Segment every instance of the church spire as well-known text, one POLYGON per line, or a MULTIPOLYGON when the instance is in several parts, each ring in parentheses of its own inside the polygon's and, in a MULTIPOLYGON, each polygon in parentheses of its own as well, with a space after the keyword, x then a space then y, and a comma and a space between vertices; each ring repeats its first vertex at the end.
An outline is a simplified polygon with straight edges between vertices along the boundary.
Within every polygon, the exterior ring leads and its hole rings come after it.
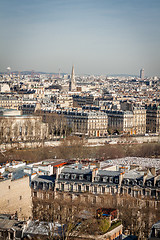
POLYGON ((74 68, 74 64, 72 67, 72 71, 70 80, 69 85, 69 91, 74 91, 76 89, 75 82, 75 77, 74 68))

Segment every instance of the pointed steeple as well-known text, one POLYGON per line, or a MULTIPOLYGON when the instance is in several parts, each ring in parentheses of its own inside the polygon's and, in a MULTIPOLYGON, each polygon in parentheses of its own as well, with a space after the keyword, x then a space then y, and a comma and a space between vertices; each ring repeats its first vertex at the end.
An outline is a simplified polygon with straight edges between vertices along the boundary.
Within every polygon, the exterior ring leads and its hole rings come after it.
POLYGON ((74 68, 74 64, 72 67, 72 71, 70 80, 69 85, 69 91, 74 91, 76 89, 75 82, 75 77, 74 68))

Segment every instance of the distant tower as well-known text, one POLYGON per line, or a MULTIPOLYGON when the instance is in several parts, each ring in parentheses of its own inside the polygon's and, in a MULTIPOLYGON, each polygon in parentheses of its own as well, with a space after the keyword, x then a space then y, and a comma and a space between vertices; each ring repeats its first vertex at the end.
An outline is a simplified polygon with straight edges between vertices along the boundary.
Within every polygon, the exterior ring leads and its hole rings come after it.
POLYGON ((75 78, 74 70, 74 66, 72 66, 72 70, 71 77, 69 83, 69 91, 74 91, 76 89, 75 78))
POLYGON ((144 80, 144 69, 141 69, 140 72, 140 79, 143 80, 144 80))

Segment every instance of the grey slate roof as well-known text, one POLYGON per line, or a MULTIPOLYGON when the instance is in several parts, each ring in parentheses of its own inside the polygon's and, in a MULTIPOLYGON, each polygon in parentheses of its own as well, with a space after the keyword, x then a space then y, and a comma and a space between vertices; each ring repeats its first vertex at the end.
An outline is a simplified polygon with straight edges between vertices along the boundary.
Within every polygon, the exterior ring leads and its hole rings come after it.
POLYGON ((104 177, 104 175, 113 177, 118 176, 120 175, 120 171, 111 171, 103 170, 99 170, 98 173, 98 175, 103 175, 104 177))
POLYGON ((151 227, 154 227, 156 229, 160 229, 160 220, 151 227))
POLYGON ((141 173, 137 171, 133 170, 130 171, 125 173, 124 175, 124 179, 138 179, 144 176, 144 172, 141 172, 141 173))
POLYGON ((68 167, 64 167, 66 168, 62 169, 62 173, 67 173, 80 174, 87 174, 91 173, 91 170, 89 169, 73 169, 68 167))
POLYGON ((54 183, 55 181, 55 176, 50 176, 43 175, 39 176, 36 176, 32 181, 33 183, 33 181, 45 183, 54 183))

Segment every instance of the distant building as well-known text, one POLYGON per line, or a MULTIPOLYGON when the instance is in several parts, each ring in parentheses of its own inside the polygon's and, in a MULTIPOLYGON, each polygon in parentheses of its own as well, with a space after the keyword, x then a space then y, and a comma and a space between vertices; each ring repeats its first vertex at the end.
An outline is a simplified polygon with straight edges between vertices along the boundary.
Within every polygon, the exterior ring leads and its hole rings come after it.
POLYGON ((140 72, 140 79, 143 80, 144 80, 144 69, 141 69, 140 72))
POLYGON ((24 104, 20 106, 19 105, 19 110, 21 110, 23 115, 28 115, 33 114, 36 110, 40 109, 40 104, 36 103, 38 104, 34 103, 32 104, 24 104))
POLYGON ((150 105, 145 108, 147 108, 146 111, 146 132, 149 133, 160 133, 160 106, 152 105, 150 105))
POLYGON ((74 66, 72 66, 72 70, 71 77, 69 83, 69 91, 73 91, 76 90, 75 76, 74 70, 74 66))
POLYGON ((80 136, 97 137, 102 137, 107 136, 107 132, 108 118, 106 114, 106 113, 98 111, 82 111, 72 110, 66 111, 68 110, 64 111, 57 111, 58 114, 63 115, 66 120, 67 125, 71 128, 72 132, 72 134, 80 136))
POLYGON ((25 222, 18 220, 16 216, 15 215, 7 214, 0 214, 0 239, 3 240, 9 239, 10 240, 18 240, 22 239, 22 233, 25 226, 25 222))
POLYGON ((156 222, 158 223, 153 224, 149 237, 149 240, 160 240, 160 221, 156 222))
POLYGON ((112 134, 116 133, 119 134, 121 133, 132 134, 133 128, 133 112, 131 111, 113 110, 105 110, 104 112, 107 114, 108 118, 108 131, 112 134))
POLYGON ((94 101, 94 97, 92 95, 84 96, 74 95, 73 98, 73 107, 82 107, 87 105, 92 106, 94 101))
POLYGON ((42 117, 40 116, 31 116, 21 115, 21 112, 16 110, 6 109, 1 109, 0 114, 0 139, 1 143, 8 143, 6 142, 12 143, 22 141, 40 141, 45 139, 48 135, 48 125, 42 122, 42 117))
POLYGON ((29 184, 29 176, 21 177, 19 179, 18 175, 16 179, 12 178, 12 174, 11 172, 11 177, 10 179, 6 179, 1 177, 0 182, 0 190, 1 188, 0 195, 0 213, 11 214, 17 214, 19 219, 27 219, 32 216, 32 209, 31 194, 31 190, 29 184))

